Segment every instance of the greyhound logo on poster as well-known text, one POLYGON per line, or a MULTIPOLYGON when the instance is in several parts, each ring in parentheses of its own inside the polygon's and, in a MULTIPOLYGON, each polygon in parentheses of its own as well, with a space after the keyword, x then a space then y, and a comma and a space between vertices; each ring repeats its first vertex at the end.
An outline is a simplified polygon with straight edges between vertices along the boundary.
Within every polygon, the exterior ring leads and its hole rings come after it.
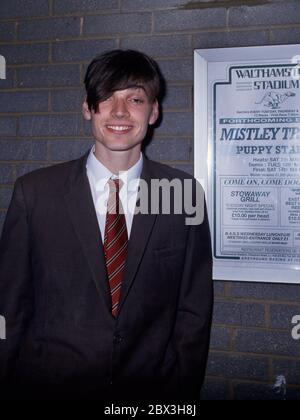
POLYGON ((274 266, 278 264, 299 265, 300 261, 300 81, 298 75, 299 69, 290 64, 274 64, 265 65, 233 66, 228 67, 228 82, 214 82, 213 106, 215 119, 213 131, 214 143, 215 221, 215 258, 234 259, 274 266))

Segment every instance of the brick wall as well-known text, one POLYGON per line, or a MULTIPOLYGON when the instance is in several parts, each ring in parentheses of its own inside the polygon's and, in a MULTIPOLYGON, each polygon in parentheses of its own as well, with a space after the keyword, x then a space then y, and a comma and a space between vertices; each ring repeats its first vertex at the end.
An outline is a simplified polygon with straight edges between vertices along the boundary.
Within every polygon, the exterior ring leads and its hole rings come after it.
MULTIPOLYGON (((300 1, 264 0, 202 0, 198 1, 176 0, 2 0, 0 4, 0 52, 7 60, 7 79, 0 81, 0 227, 3 223, 15 179, 21 175, 36 168, 79 157, 93 142, 88 125, 83 122, 80 111, 83 95, 82 82, 87 64, 95 54, 115 47, 139 49, 154 56, 158 61, 169 84, 169 90, 164 105, 164 119, 147 150, 147 156, 193 173, 193 49, 200 48, 300 43, 300 1)), ((300 399, 300 342, 291 339, 291 317, 300 313, 300 287, 296 285, 262 284, 234 282, 215 282, 216 300, 211 348, 206 382, 203 395, 203 399, 284 399, 283 394, 276 394, 272 388, 277 375, 285 375, 288 385, 286 399, 300 399)))

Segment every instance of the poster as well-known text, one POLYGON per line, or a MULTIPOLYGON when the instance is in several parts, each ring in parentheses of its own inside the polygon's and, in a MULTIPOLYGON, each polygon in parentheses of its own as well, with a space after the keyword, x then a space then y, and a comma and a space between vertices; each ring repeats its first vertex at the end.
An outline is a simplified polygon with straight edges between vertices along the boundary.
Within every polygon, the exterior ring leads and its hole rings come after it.
POLYGON ((195 175, 204 184, 208 202, 214 260, 214 277, 218 279, 300 283, 300 65, 300 46, 256 47, 208 50, 195 50, 195 132, 195 175), (205 90, 205 98, 196 103, 205 90), (202 162, 206 155, 206 164, 202 162))

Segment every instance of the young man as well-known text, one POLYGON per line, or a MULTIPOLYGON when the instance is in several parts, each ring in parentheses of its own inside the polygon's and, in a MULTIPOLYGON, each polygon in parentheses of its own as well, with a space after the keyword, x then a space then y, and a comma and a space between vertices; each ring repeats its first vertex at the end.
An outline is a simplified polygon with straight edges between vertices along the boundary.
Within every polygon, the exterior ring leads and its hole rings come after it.
POLYGON ((17 180, 0 242, 0 313, 6 320, 6 340, 0 340, 0 375, 3 388, 11 398, 70 398, 120 402, 193 401, 198 399, 205 372, 211 324, 212 296, 210 236, 206 214, 202 223, 188 225, 186 212, 175 211, 176 203, 170 205, 170 211, 162 211, 162 196, 158 200, 151 197, 151 188, 144 190, 154 181, 178 181, 181 186, 187 180, 192 187, 184 200, 195 200, 199 186, 191 176, 162 164, 148 160, 140 151, 149 126, 155 123, 159 115, 159 99, 161 95, 161 76, 156 63, 146 55, 135 51, 115 50, 96 57, 89 66, 85 79, 87 95, 83 107, 84 118, 90 121, 95 142, 94 147, 80 159, 32 172, 17 180), (158 203, 159 211, 152 211, 158 203))

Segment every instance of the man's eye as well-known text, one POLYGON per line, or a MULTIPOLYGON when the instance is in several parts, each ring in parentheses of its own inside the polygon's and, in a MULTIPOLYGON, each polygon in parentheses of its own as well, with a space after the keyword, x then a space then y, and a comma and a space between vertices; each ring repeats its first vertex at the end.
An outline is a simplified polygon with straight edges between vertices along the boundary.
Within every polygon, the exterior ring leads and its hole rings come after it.
POLYGON ((144 100, 140 98, 132 98, 129 100, 133 103, 140 104, 144 103, 144 100))

